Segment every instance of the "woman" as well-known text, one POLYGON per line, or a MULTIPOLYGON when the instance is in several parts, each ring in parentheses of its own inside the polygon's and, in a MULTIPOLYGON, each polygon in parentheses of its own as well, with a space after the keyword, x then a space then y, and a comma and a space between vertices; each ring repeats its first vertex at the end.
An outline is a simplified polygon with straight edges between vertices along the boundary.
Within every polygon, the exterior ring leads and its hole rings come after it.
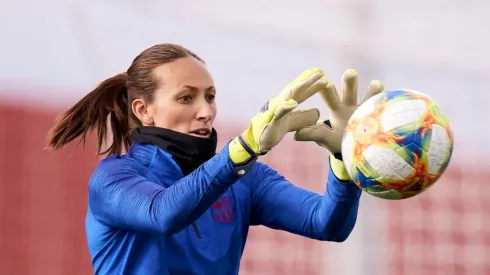
MULTIPOLYGON (((270 100, 252 120, 250 126, 239 136, 228 143, 220 152, 216 153, 217 135, 212 126, 217 110, 215 102, 216 88, 203 60, 190 51, 178 45, 160 44, 143 51, 126 71, 105 81, 61 116, 50 131, 48 147, 58 149, 81 135, 83 141, 88 132, 95 129, 98 133, 99 153, 110 155, 100 162, 90 179, 86 231, 89 249, 95 274, 206 274, 219 275, 237 274, 249 226, 262 225, 319 240, 341 242, 347 238, 355 224, 361 191, 353 184, 349 183, 341 161, 333 158, 326 193, 322 196, 297 187, 266 165, 255 160, 277 145, 287 132, 297 131, 297 140, 312 140, 322 145, 321 132, 327 136, 348 120, 338 116, 329 123, 315 125, 319 116, 318 110, 293 110, 302 102, 320 90, 327 100, 334 101, 335 88, 324 79, 321 69, 313 69, 306 71, 286 87, 280 95, 270 100), (107 116, 110 120, 112 142, 106 151, 101 149, 107 137, 107 116)), ((335 148, 336 144, 326 144, 327 148, 335 148)))

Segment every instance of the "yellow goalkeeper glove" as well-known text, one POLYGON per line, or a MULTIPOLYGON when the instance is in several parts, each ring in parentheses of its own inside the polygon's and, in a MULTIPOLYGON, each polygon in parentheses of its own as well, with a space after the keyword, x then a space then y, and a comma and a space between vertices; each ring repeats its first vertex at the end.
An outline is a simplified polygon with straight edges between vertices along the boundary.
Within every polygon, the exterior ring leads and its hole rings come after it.
POLYGON ((267 102, 263 107, 260 112, 253 117, 249 126, 241 135, 235 138, 228 144, 229 148, 229 156, 231 160, 236 166, 235 171, 240 175, 244 175, 249 168, 253 165, 258 156, 266 153, 279 143, 288 132, 296 131, 310 125, 314 125, 319 119, 319 109, 294 110, 300 104, 323 88, 324 88, 327 82, 323 75, 323 71, 318 68, 313 68, 305 71, 298 77, 284 88, 280 94, 267 102))
POLYGON ((305 127, 296 132, 295 136, 295 140, 300 141, 314 141, 319 145, 326 148, 331 154, 330 159, 331 166, 334 173, 340 180, 351 180, 346 170, 341 157, 341 147, 344 131, 349 119, 358 106, 371 97, 383 91, 384 89, 382 82, 378 80, 372 81, 368 88, 363 100, 358 104, 357 96, 358 86, 358 75, 356 70, 350 69, 345 71, 342 77, 342 101, 333 83, 328 83, 320 92, 329 112, 329 118, 325 120, 321 120, 314 125, 305 127))

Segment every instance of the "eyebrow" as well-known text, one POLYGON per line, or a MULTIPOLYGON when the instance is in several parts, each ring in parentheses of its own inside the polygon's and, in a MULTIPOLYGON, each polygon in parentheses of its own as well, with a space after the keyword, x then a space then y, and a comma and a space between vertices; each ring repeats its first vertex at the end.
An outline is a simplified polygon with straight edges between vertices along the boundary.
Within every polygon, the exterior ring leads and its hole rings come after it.
MULTIPOLYGON (((197 87, 188 85, 184 85, 183 87, 188 89, 194 92, 197 92, 199 89, 197 87)), ((207 93, 209 91, 214 91, 215 89, 215 87, 214 86, 210 86, 207 88, 206 89, 207 93)))

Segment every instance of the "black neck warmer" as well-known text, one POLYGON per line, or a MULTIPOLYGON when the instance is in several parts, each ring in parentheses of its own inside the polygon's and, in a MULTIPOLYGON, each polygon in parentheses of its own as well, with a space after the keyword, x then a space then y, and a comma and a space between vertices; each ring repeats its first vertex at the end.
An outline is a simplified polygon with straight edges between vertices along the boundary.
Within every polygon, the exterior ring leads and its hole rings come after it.
POLYGON ((184 176, 189 174, 211 158, 216 154, 217 142, 217 133, 213 127, 210 138, 201 138, 163 128, 149 126, 145 126, 134 129, 131 134, 131 140, 136 143, 141 144, 151 144, 159 147, 171 155, 183 172, 184 176))

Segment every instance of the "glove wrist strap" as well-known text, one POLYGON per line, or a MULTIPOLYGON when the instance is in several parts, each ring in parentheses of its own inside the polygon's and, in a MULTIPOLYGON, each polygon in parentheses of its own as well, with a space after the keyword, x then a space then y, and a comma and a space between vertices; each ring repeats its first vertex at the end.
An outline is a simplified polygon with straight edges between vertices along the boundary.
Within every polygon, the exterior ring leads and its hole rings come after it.
POLYGON ((256 155, 253 151, 243 139, 241 135, 237 137, 238 140, 240 144, 247 153, 251 156, 256 156, 256 155))
POLYGON ((243 139, 242 136, 238 136, 229 143, 229 157, 233 164, 233 169, 235 173, 239 176, 244 176, 247 172, 253 165, 256 161, 258 156, 253 151, 243 139))
POLYGON ((351 181, 351 179, 347 171, 343 162, 335 157, 334 154, 330 154, 330 160, 329 158, 331 168, 334 174, 339 180, 344 181, 351 181))

